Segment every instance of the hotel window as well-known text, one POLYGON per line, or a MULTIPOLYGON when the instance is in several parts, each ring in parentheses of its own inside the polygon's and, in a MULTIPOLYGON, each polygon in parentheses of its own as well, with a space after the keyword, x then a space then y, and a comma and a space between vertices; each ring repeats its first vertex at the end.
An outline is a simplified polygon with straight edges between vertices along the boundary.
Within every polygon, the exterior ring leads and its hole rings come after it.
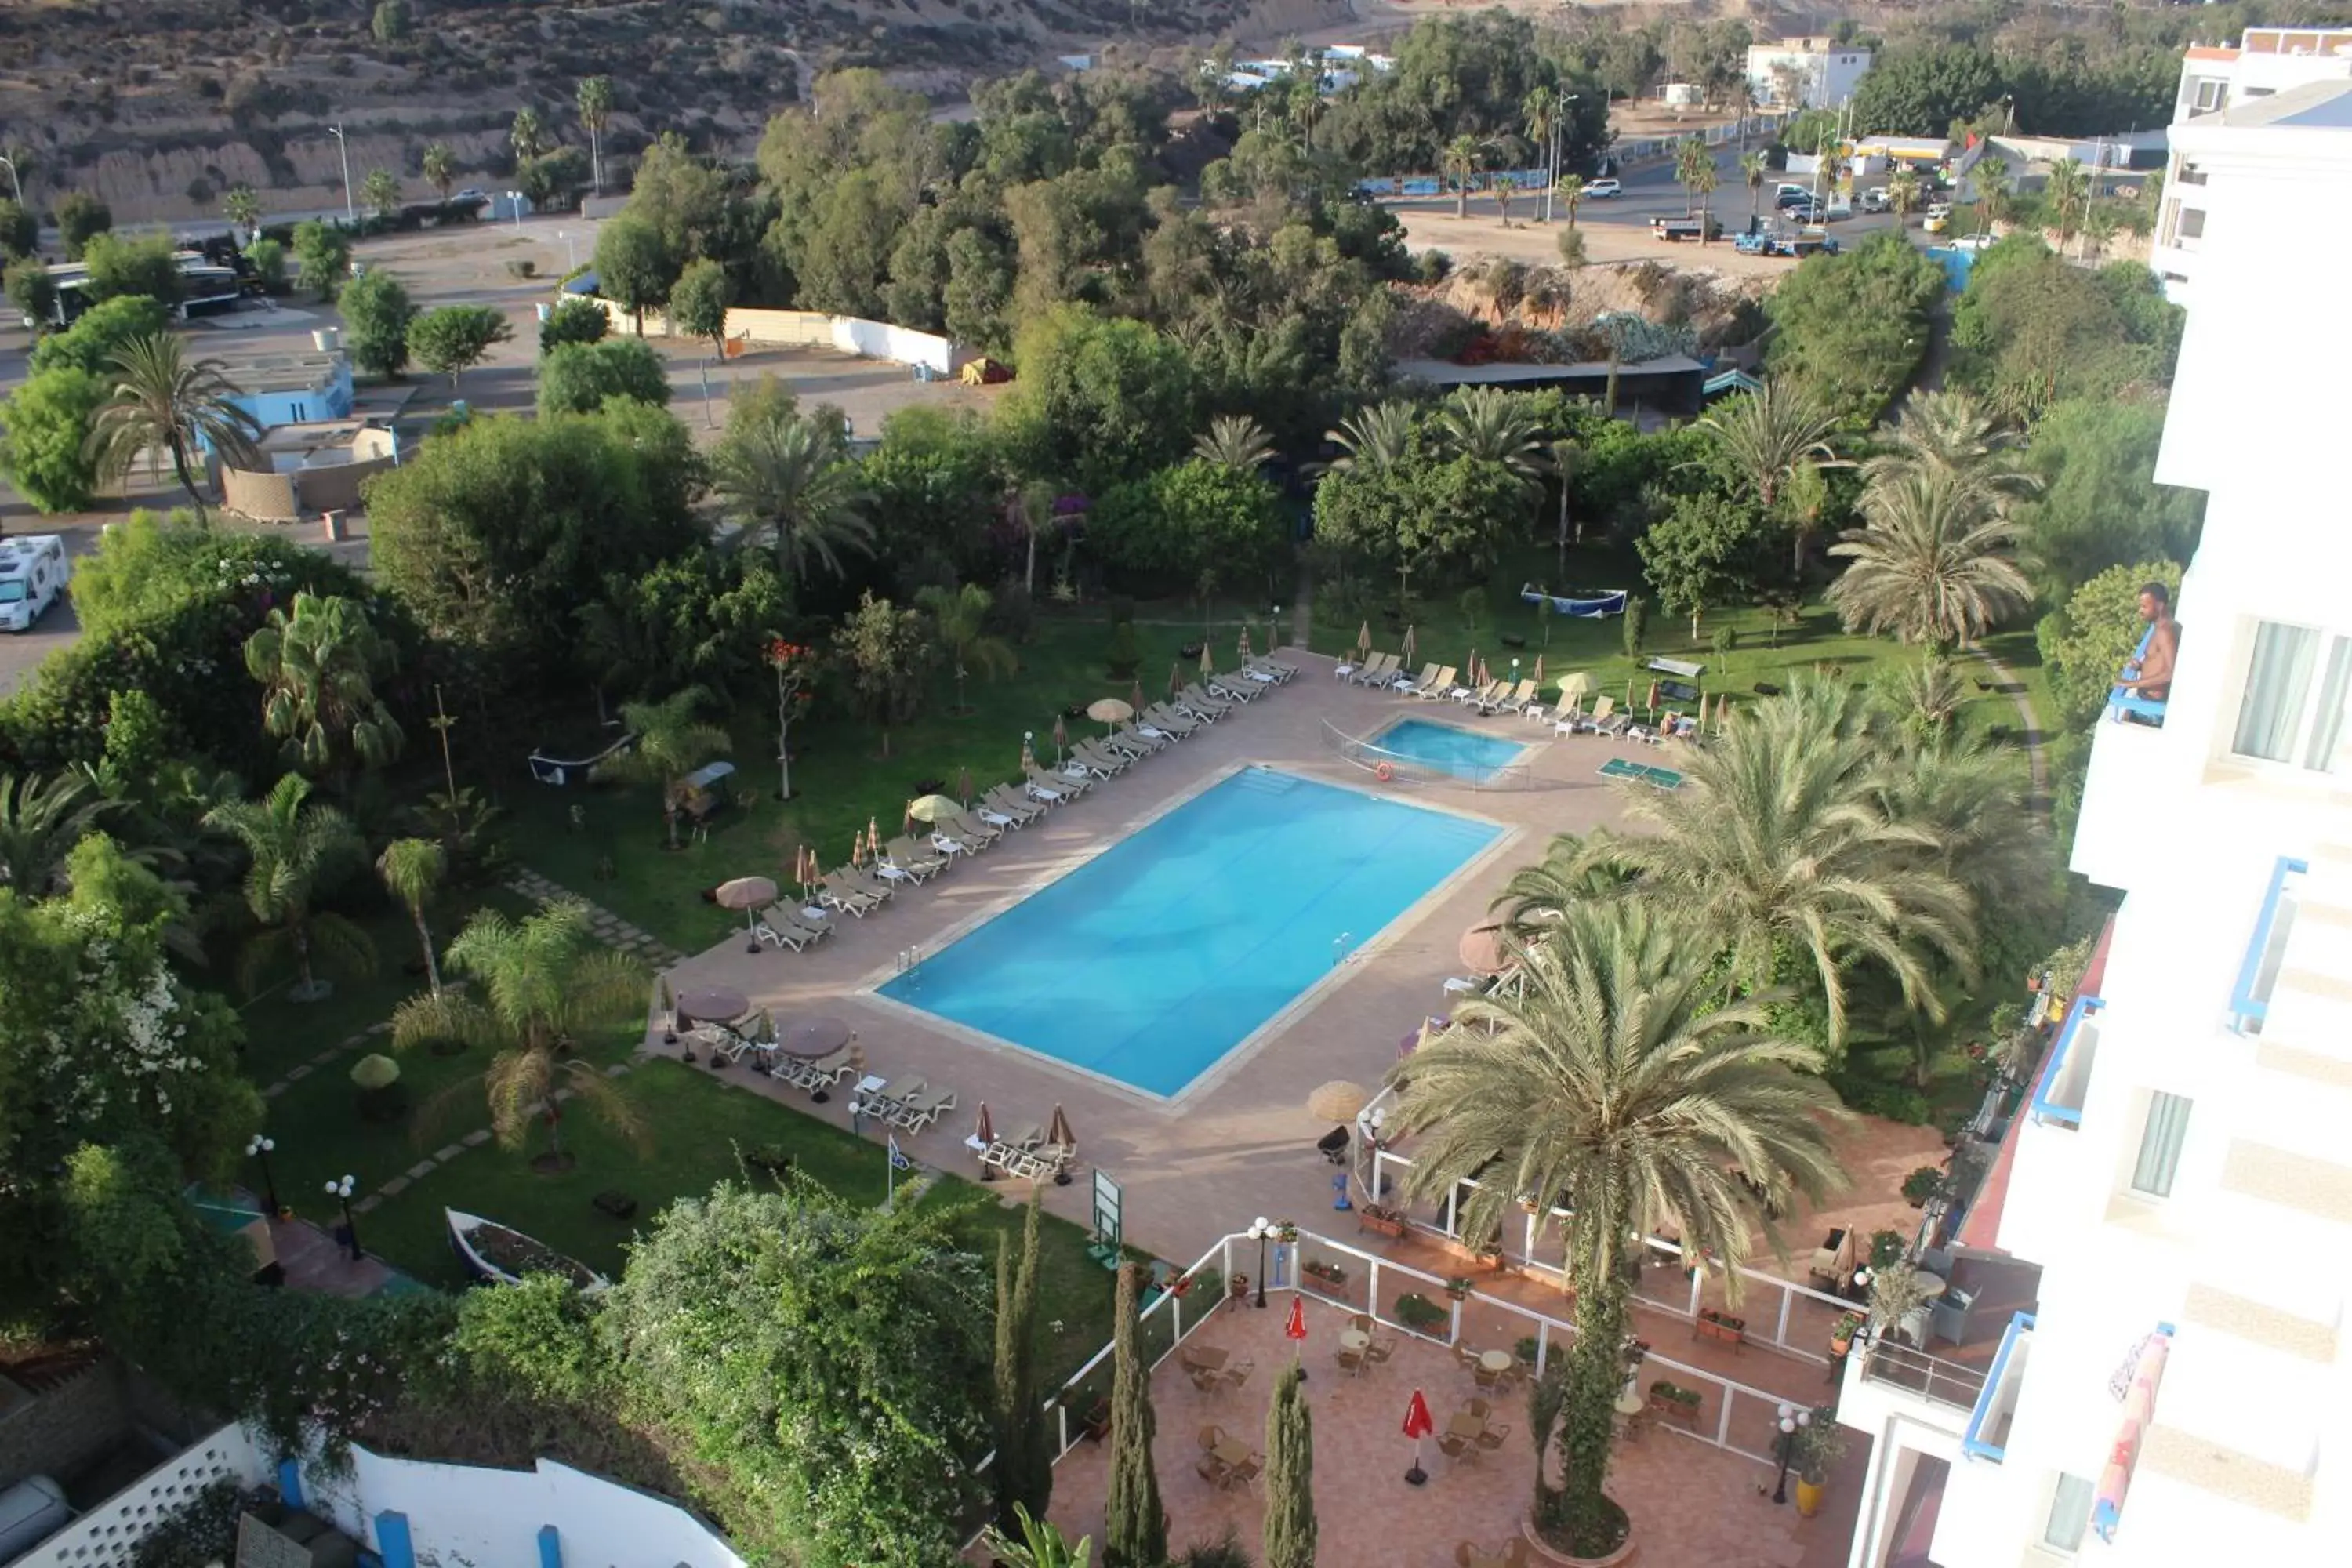
POLYGON ((2151 1094, 2139 1150, 2131 1180, 2132 1190, 2147 1196, 2168 1197, 2175 1178, 2192 1103, 2187 1099, 2158 1091, 2151 1094))
POLYGON ((2206 215, 2203 209, 2184 206, 2179 209, 2175 228, 2176 239, 2182 243, 2201 239, 2206 215))
POLYGON ((2095 1499, 2094 1483, 2071 1474, 2061 1472, 2057 1479, 2043 1535, 2044 1545, 2070 1553, 2080 1550, 2088 1524, 2095 1499))
POLYGON ((2209 112, 2219 109, 2222 106, 2226 92, 2226 81, 2217 79, 2201 79, 2195 82, 2194 109, 2196 112, 2209 112))
POLYGON ((2177 173, 2177 178, 2179 184, 2201 187, 2208 183, 2208 175, 2200 166, 2183 160, 2179 163, 2177 173))
POLYGON ((2328 635, 2314 628, 2259 622, 2231 745, 2236 754, 2325 773, 2336 772, 2347 696, 2352 693, 2352 637, 2328 635))

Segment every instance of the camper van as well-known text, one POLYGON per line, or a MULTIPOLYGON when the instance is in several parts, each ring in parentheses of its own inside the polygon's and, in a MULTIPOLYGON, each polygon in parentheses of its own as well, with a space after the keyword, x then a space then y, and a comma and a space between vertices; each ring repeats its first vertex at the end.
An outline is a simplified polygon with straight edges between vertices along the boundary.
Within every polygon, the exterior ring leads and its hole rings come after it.
POLYGON ((15 632, 28 631, 65 588, 68 573, 67 558, 61 538, 56 534, 0 539, 0 629, 15 632))

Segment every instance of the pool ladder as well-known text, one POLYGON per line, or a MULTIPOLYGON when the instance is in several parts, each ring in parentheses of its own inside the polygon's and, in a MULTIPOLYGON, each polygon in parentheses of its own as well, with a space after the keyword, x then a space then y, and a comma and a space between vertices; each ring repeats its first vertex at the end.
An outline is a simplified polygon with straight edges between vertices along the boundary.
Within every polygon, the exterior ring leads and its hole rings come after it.
POLYGON ((924 953, 919 944, 910 946, 900 950, 897 955, 897 973, 902 978, 908 978, 910 984, 919 984, 924 953))
POLYGON ((1342 931, 1333 941, 1333 952, 1332 966, 1336 968, 1346 963, 1353 956, 1354 941, 1352 931, 1342 931))

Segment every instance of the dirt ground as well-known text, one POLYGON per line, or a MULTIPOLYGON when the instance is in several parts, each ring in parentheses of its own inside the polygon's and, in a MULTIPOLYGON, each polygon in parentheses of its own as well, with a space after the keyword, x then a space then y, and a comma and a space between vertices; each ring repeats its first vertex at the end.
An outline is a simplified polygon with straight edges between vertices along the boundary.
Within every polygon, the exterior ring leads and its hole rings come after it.
MULTIPOLYGON (((1442 249, 1460 267, 1480 258, 1503 258, 1534 263, 1558 263, 1558 237, 1566 224, 1531 221, 1529 211, 1539 215, 1540 205, 1517 202, 1507 229, 1499 222, 1491 201, 1474 199, 1468 217, 1455 218, 1451 204, 1395 206, 1412 250, 1442 249)), ((1621 223, 1580 223, 1589 263, 1654 259, 1685 269, 1710 270, 1727 277, 1779 277, 1795 265, 1789 260, 1739 255, 1727 235, 1746 219, 1745 194, 1737 211, 1717 206, 1727 237, 1705 247, 1664 242, 1653 237, 1647 227, 1621 223)))

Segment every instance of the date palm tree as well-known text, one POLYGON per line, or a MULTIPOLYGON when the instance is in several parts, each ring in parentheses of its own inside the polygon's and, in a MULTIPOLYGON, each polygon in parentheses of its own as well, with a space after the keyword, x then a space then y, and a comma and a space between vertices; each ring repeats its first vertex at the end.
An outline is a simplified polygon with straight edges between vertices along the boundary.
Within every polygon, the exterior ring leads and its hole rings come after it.
POLYGON ((1551 222, 1557 169, 1551 159, 1554 134, 1563 126, 1567 100, 1557 89, 1537 87, 1528 93, 1522 106, 1522 125, 1546 174, 1544 223, 1551 222))
POLYGON ((510 131, 510 142, 519 163, 526 163, 541 154, 546 148, 546 138, 541 119, 536 110, 527 106, 518 110, 513 119, 510 131))
POLYGON ((380 768, 399 756, 405 736, 389 707, 376 693, 375 679, 392 672, 397 659, 392 645, 373 626, 361 604, 338 596, 297 593, 290 617, 283 607, 274 607, 244 646, 247 670, 262 686, 265 731, 284 742, 288 763, 317 774, 353 761, 368 768, 380 768))
POLYGON ((872 554, 874 529, 857 509, 863 494, 855 468, 845 459, 836 437, 806 416, 779 411, 729 430, 712 455, 713 487, 740 527, 740 540, 766 542, 780 571, 791 578, 804 577, 813 564, 838 577, 845 553, 872 554))
POLYGON ((436 191, 444 203, 447 202, 457 176, 456 159, 453 152, 446 143, 436 140, 424 149, 420 161, 420 171, 423 176, 436 191))
POLYGON ((1696 209, 1696 198, 1703 175, 1708 180, 1707 189, 1712 190, 1713 160, 1711 153, 1701 137, 1694 135, 1678 143, 1675 155, 1674 177, 1684 188, 1685 195, 1685 216, 1691 216, 1696 209))
POLYGON ((1769 991, 1724 1005, 1701 934, 1629 900, 1576 905, 1521 956, 1526 983, 1518 996, 1473 999, 1456 1007, 1457 1027, 1423 1047, 1391 1074, 1402 1085, 1391 1121, 1415 1142, 1405 1196, 1422 1202, 1478 1183, 1461 1209, 1460 1227, 1474 1245, 1497 1237, 1526 1199, 1561 1228, 1578 1330, 1551 1412, 1565 1418, 1560 1487, 1538 1475, 1537 1527, 1566 1550, 1590 1554, 1614 1547, 1622 1514, 1603 1492, 1612 1439, 1609 1407, 1622 1391, 1628 1266, 1639 1260, 1644 1236, 1675 1227, 1688 1260, 1720 1259, 1727 1292, 1766 1215, 1742 1176, 1773 1200, 1823 1194, 1841 1180, 1823 1127, 1835 1098, 1817 1078, 1819 1052, 1769 1032, 1769 991))
POLYGON ((1919 177, 1915 170, 1906 167, 1895 170, 1890 176, 1887 186, 1888 204, 1897 217, 1898 229, 1907 227, 1909 215, 1919 207, 1922 192, 1919 177))
POLYGON ((320 960, 361 976, 373 973, 376 954, 365 931, 341 914, 314 909, 314 895, 333 886, 365 854, 362 837, 341 812, 325 804, 308 804, 312 784, 299 774, 289 773, 260 800, 226 802, 205 813, 205 826, 239 841, 250 858, 242 889, 249 911, 261 927, 243 947, 238 960, 239 982, 250 994, 268 968, 289 958, 298 975, 287 999, 299 1003, 316 1002, 332 994, 332 985, 316 973, 320 960))
POLYGON ((620 711, 624 732, 634 737, 633 743, 597 764, 597 774, 626 782, 650 783, 659 787, 669 847, 678 847, 677 820, 681 805, 679 780, 731 749, 731 739, 725 728, 704 721, 700 715, 710 696, 701 686, 688 686, 660 700, 625 703, 620 711))
POLYGON ((1543 447, 1539 422, 1525 400, 1494 386, 1465 386, 1456 389, 1444 403, 1436 423, 1443 438, 1457 455, 1500 463, 1523 479, 1533 479, 1539 464, 1543 447))
POLYGON ((1989 153, 1977 159, 1969 174, 1978 195, 1978 207, 1981 221, 1978 232, 1985 232, 2004 217, 2008 209, 2010 195, 2007 184, 2011 171, 2007 159, 1989 153))
POLYGON ((1758 150, 1741 154, 1738 165, 1743 178, 1751 195, 1751 225, 1760 214, 1760 192, 1769 169, 1768 157, 1764 152, 1758 150))
POLYGON ((1402 401, 1390 401, 1362 409, 1326 433, 1326 439, 1341 447, 1342 455, 1330 462, 1329 468, 1335 471, 1357 468, 1379 472, 1402 460, 1408 452, 1413 426, 1413 406, 1402 401))
POLYGON ((601 152, 601 132, 608 123, 614 105, 614 89, 610 76, 595 75, 582 79, 576 88, 575 100, 580 119, 591 138, 592 182, 596 194, 602 195, 601 152))
POLYGON ((1213 417, 1207 431, 1195 440, 1193 456, 1239 474, 1255 473, 1276 455, 1265 428, 1248 416, 1228 415, 1213 417))
POLYGON ((223 202, 223 215, 235 229, 243 231, 249 237, 257 230, 260 215, 260 202, 257 194, 250 185, 241 184, 230 188, 225 195, 223 202))
POLYGON ((1456 219, 1465 218, 1471 178, 1480 166, 1481 148, 1476 139, 1467 135, 1459 135, 1447 143, 1442 154, 1442 174, 1455 183, 1457 198, 1456 219))
POLYGON ((425 912, 446 873, 446 856, 442 845, 428 839, 403 838, 391 842, 375 861, 377 872, 386 889, 410 914, 419 937, 430 992, 438 995, 442 986, 435 942, 425 912))
POLYGON ((1934 827, 1896 818, 1877 794, 1888 754, 1860 697, 1839 685, 1808 681, 1756 706, 1706 749, 1691 754, 1683 788, 1631 801, 1627 814, 1651 830, 1635 837, 1603 833, 1556 838, 1541 868, 1524 870, 1497 903, 1514 927, 1537 932, 1585 900, 1632 898, 1681 910, 1728 954, 1734 985, 1759 989, 1780 978, 1775 966, 1786 961, 1810 970, 1827 1005, 1832 1040, 1843 1037, 1848 970, 1858 962, 1874 963, 1894 978, 1915 1005, 1932 1005, 1931 956, 1965 969, 1976 930, 1976 910, 1965 888, 1937 867, 1945 844, 1934 827))
POLYGON ((1930 477, 1950 484, 1996 511, 2005 511, 2013 501, 2039 493, 2042 480, 2015 462, 2016 435, 1983 403, 1963 391, 1925 391, 1908 397, 1901 422, 1880 432, 1885 446, 1863 464, 1864 483, 1877 486, 1912 476, 1930 477))
POLYGON ((201 522, 206 513, 194 477, 202 468, 201 453, 206 448, 232 466, 249 469, 267 466, 258 450, 260 424, 235 400, 243 395, 217 359, 187 360, 183 340, 168 332, 132 339, 113 356, 114 375, 107 402, 99 408, 85 446, 101 481, 121 480, 142 454, 160 447, 166 451, 201 522))
POLYGON ((70 774, 47 775, 0 772, 0 883, 27 900, 55 892, 64 878, 67 858, 76 845, 117 809, 117 803, 102 797, 88 778, 70 774))
MULTIPOLYGON (((1747 480, 1763 509, 1771 512, 1781 500, 1784 489, 1803 469, 1848 466, 1833 450, 1839 428, 1835 416, 1818 398, 1797 384, 1776 376, 1757 391, 1742 394, 1716 405, 1696 422, 1717 459, 1747 480)), ((1800 517, 1794 534, 1794 571, 1801 573, 1810 529, 1800 517)))
POLYGON ((1850 563, 1827 595, 1849 631, 1891 633, 1905 642, 1947 650, 1963 645, 2032 602, 2032 587, 2012 557, 2019 535, 2016 526, 1959 484, 1933 474, 1911 474, 1868 486, 1862 498, 1863 527, 1843 531, 1830 552, 1850 563))
POLYGON ((2093 183, 2086 168, 2077 159, 2066 158, 2053 163, 2045 181, 2044 196, 2059 237, 2058 250, 2063 253, 2091 198, 2093 183))
POLYGON ((968 583, 952 591, 938 584, 922 588, 916 596, 916 605, 932 616, 940 644, 949 650, 957 686, 957 712, 971 712, 965 699, 965 683, 968 668, 975 665, 991 677, 1013 674, 1019 663, 1009 643, 987 631, 987 616, 993 601, 990 592, 977 584, 968 583))
POLYGON ((446 949, 446 968, 475 982, 469 989, 422 994, 403 1004, 393 1016, 392 1042, 396 1050, 436 1040, 456 1040, 497 1053, 479 1080, 460 1080, 427 1104, 424 1117, 428 1126, 478 1081, 486 1089, 494 1135, 508 1149, 521 1149, 534 1117, 546 1121, 551 1157, 562 1160, 560 1090, 565 1090, 632 1143, 645 1144, 644 1122, 630 1099, 592 1061, 565 1055, 579 1032, 619 1020, 644 1005, 646 975, 633 959, 599 942, 591 931, 586 904, 565 899, 518 921, 493 909, 478 911, 446 949))
POLYGON ((1579 175, 1566 174, 1554 182, 1550 194, 1556 194, 1565 211, 1568 228, 1573 230, 1576 225, 1578 210, 1585 195, 1586 182, 1579 175))

